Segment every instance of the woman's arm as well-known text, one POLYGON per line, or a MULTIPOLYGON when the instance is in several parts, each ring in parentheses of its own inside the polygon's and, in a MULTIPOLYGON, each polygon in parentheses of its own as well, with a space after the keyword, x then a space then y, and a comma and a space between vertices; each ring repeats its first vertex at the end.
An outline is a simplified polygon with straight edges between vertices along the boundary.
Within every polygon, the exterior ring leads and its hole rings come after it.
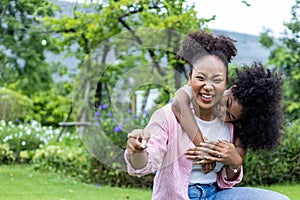
MULTIPOLYGON (((191 100, 186 89, 191 89, 189 88, 184 89, 184 87, 188 87, 189 86, 185 86, 176 91, 174 99, 171 106, 173 112, 179 122, 192 140, 195 145, 199 147, 200 143, 204 141, 203 138, 202 134, 196 122, 193 114, 189 106, 191 102, 191 100)), ((199 109, 196 108, 198 107, 194 105, 195 111, 195 113, 199 112, 199 109)))

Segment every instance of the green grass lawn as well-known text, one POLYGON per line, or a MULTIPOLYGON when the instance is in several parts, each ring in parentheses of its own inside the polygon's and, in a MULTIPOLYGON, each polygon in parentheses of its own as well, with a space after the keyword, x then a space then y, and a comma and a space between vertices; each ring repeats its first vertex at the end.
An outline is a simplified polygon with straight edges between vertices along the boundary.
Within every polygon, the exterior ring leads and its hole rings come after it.
MULTIPOLYGON (((151 190, 132 189, 107 187, 108 186, 100 187, 94 184, 86 184, 71 178, 66 178, 54 173, 43 173, 34 171, 31 166, 10 166, 2 165, 0 168, 0 199, 11 200, 97 200, 124 200, 128 199, 135 200, 144 200, 151 199, 151 190)), ((275 185, 277 186, 265 187, 260 187, 280 192, 289 196, 292 200, 296 200, 300 199, 300 185, 275 185)))
POLYGON ((292 200, 299 200, 300 198, 300 186, 299 184, 295 184, 293 185, 273 185, 268 187, 264 187, 260 186, 258 187, 262 188, 279 192, 286 195, 292 200))
POLYGON ((0 199, 3 200, 124 200, 129 199, 134 200, 151 199, 151 190, 128 189, 124 188, 100 187, 95 184, 86 184, 71 178, 66 178, 54 173, 42 173, 33 170, 31 166, 0 166, 0 199))

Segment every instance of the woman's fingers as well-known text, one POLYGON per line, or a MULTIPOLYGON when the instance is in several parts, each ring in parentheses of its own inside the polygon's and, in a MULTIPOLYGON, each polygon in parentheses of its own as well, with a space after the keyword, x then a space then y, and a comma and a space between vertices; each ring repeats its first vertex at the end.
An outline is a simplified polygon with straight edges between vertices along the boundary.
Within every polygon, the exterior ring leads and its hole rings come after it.
POLYGON ((126 147, 131 154, 134 153, 139 153, 143 151, 146 147, 146 144, 149 139, 149 137, 144 137, 145 135, 145 131, 142 129, 136 129, 129 133, 128 136, 127 145, 126 147))

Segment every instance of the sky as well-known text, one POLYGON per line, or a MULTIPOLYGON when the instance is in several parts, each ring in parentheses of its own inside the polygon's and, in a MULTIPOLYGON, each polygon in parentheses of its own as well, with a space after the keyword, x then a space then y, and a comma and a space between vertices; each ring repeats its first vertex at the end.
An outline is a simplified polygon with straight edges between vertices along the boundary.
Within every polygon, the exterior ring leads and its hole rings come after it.
MULTIPOLYGON (((272 30, 275 36, 280 36, 280 34, 284 29, 283 23, 290 21, 291 15, 291 7, 296 4, 296 0, 245 0, 250 6, 245 5, 241 0, 188 0, 188 2, 195 2, 196 8, 197 13, 198 11, 198 17, 205 18, 209 18, 216 14, 216 20, 212 21, 208 23, 208 27, 212 29, 218 29, 227 31, 231 31, 250 34, 254 35, 258 35, 265 29, 263 28, 268 28, 272 30)), ((65 1, 77 2, 84 2, 84 0, 67 0, 65 1)))
POLYGON ((193 0, 198 3, 196 3, 196 9, 198 12, 198 17, 208 18, 216 14, 216 20, 209 22, 208 25, 209 28, 216 29, 232 31, 251 34, 255 35, 259 35, 265 28, 269 28, 273 31, 275 36, 279 36, 282 31, 284 27, 283 22, 289 22, 291 18, 291 7, 296 4, 296 0, 245 0, 251 6, 247 6, 240 0, 193 0))

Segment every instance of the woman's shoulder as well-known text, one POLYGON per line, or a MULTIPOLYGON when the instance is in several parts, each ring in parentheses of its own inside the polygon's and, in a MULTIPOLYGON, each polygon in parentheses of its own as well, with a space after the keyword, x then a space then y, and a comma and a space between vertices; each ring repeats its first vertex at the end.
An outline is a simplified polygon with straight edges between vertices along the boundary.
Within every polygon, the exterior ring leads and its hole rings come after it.
POLYGON ((157 120, 165 121, 169 121, 169 122, 174 120, 177 121, 175 115, 172 111, 170 102, 169 104, 167 104, 160 108, 155 111, 151 117, 151 118, 155 118, 157 120))

